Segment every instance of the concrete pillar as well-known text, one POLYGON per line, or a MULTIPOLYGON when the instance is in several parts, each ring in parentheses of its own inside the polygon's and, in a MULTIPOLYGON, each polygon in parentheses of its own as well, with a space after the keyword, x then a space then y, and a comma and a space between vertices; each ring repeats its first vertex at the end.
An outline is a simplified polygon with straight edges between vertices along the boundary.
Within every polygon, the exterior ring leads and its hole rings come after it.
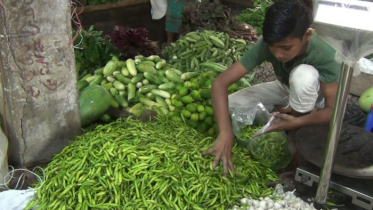
POLYGON ((75 60, 72 45, 69 45, 72 33, 71 24, 71 9, 70 0, 0 0, 0 64, 2 89, 1 116, 4 122, 2 126, 9 140, 9 163, 16 166, 23 165, 31 165, 50 160, 54 155, 62 150, 70 140, 80 133, 80 120, 78 98, 78 92, 76 86, 75 60))

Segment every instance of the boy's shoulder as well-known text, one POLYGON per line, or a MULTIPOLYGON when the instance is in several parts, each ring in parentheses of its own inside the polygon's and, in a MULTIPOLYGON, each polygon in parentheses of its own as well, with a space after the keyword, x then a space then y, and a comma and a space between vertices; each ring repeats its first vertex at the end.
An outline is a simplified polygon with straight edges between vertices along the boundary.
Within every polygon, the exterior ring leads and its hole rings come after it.
POLYGON ((309 45, 307 51, 307 60, 311 62, 315 62, 317 64, 321 64, 327 62, 336 62, 335 59, 336 52, 334 48, 333 48, 325 41, 319 36, 317 34, 313 34, 310 40, 309 41, 309 45))

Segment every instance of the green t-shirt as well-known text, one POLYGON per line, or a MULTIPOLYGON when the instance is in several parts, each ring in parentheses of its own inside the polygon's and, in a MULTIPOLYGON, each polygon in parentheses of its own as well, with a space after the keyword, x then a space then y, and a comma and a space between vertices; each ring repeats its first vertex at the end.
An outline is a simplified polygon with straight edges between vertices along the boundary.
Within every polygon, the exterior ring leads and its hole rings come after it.
POLYGON ((289 85, 289 79, 291 70, 298 65, 302 64, 306 64, 310 65, 314 67, 318 70, 319 74, 319 81, 326 83, 333 83, 338 81, 340 72, 340 64, 337 63, 335 59, 335 50, 328 44, 318 36, 314 34, 309 41, 306 53, 290 66, 285 64, 278 61, 270 51, 268 45, 261 39, 253 45, 251 49, 241 57, 240 62, 246 69, 246 70, 251 71, 255 68, 260 65, 265 61, 269 62, 273 65, 274 71, 278 80, 284 84, 289 85))

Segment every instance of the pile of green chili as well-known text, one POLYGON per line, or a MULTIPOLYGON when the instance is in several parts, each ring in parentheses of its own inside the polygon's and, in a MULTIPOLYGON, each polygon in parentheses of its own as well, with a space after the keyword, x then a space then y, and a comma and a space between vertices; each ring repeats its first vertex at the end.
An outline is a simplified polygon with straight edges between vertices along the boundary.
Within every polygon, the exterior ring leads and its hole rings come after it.
POLYGON ((211 170, 213 157, 202 157, 200 151, 206 149, 212 145, 214 138, 203 136, 183 123, 176 123, 164 117, 152 122, 145 123, 129 118, 125 120, 120 120, 104 125, 100 125, 95 129, 86 133, 70 143, 60 154, 56 155, 52 161, 45 170, 46 179, 44 183, 38 183, 37 198, 30 202, 27 209, 39 205, 39 209, 73 209, 187 209, 225 209, 234 205, 241 198, 250 196, 255 198, 270 195, 273 191, 265 186, 266 182, 278 180, 275 174, 271 169, 262 166, 257 162, 247 157, 245 149, 234 146, 232 153, 232 158, 236 168, 236 176, 222 177, 222 167, 218 166, 216 170, 211 170))

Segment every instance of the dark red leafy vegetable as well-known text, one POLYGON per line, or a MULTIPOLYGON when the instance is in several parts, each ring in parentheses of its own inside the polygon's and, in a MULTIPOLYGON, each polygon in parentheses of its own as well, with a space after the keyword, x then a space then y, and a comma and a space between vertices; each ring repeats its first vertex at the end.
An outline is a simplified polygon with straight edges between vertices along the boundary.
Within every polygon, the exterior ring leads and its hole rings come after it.
POLYGON ((145 56, 156 55, 160 55, 160 50, 157 46, 153 45, 151 40, 149 38, 149 34, 147 29, 143 28, 132 28, 124 26, 115 26, 113 32, 110 36, 106 36, 106 38, 110 39, 115 47, 123 54, 121 59, 125 59, 132 58, 140 54, 145 56))

